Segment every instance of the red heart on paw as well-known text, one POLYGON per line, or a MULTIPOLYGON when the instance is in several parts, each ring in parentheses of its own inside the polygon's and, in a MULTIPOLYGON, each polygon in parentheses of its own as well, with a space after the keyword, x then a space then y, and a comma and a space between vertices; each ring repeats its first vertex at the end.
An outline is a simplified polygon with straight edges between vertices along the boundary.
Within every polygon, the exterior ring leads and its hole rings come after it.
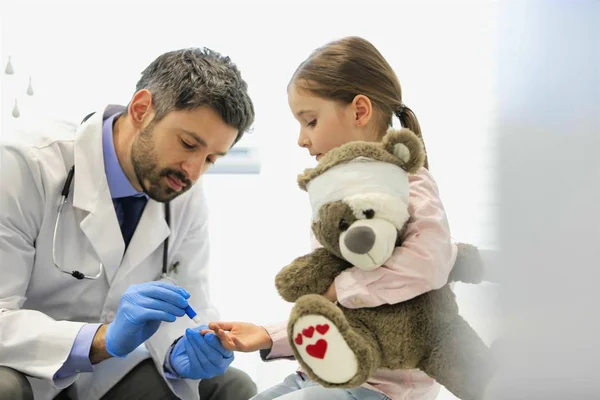
POLYGON ((314 329, 315 330, 313 326, 310 326, 310 327, 303 329, 302 332, 304 335, 305 336, 309 338, 313 338, 312 337, 314 333, 314 329))
POLYGON ((298 345, 302 345, 303 341, 302 336, 299 332, 297 336, 295 339, 295 343, 298 345))
POLYGON ((319 339, 316 343, 312 345, 308 345, 306 348, 307 353, 313 357, 321 359, 323 359, 327 350, 327 342, 323 339, 319 339))
POLYGON ((329 326, 328 324, 325 324, 321 325, 317 325, 316 328, 317 332, 323 335, 329 330, 329 326))

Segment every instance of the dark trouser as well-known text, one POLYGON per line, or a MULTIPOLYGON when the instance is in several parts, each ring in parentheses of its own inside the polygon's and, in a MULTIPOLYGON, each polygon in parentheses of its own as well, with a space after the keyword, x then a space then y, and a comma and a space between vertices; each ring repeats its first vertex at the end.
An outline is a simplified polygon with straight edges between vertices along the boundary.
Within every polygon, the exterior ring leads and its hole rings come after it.
POLYGON ((34 400, 33 392, 30 384, 25 375, 17 371, 7 367, 0 367, 0 400, 34 400))
MULTIPOLYGON (((168 400, 177 398, 170 390, 160 375, 151 359, 143 361, 133 369, 118 383, 103 396, 102 400, 119 400, 123 399, 130 400, 142 399, 155 400, 168 400)), ((211 379, 201 380, 199 386, 199 392, 201 400, 247 400, 254 396, 257 392, 256 386, 249 376, 243 372, 234 368, 229 368, 225 374, 211 379)), ((8 368, 0 367, 0 400, 33 400, 33 394, 29 383, 23 374, 8 368)), ((66 389, 54 399, 58 400, 69 400, 66 389)))

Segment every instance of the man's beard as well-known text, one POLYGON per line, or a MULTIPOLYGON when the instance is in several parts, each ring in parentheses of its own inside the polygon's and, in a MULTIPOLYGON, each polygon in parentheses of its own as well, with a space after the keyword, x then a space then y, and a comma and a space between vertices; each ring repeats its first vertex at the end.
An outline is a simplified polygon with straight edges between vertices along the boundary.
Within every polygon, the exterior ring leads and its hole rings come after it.
POLYGON ((183 172, 169 168, 160 168, 158 164, 156 150, 153 139, 154 122, 151 122, 148 126, 141 131, 132 144, 131 159, 135 175, 143 190, 151 199, 160 202, 167 202, 177 197, 191 188, 192 182, 187 178, 183 172), (168 176, 174 178, 182 182, 184 186, 180 191, 176 191, 167 184, 165 177, 168 176))

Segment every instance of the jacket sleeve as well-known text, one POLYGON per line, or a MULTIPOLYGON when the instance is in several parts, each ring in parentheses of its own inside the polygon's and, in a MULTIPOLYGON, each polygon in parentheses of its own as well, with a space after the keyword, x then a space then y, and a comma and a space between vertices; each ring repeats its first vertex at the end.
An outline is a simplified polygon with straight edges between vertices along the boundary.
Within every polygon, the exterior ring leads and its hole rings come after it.
POLYGON ((52 379, 68 358, 76 338, 84 323, 65 321, 57 321, 39 311, 21 309, 26 299, 26 293, 34 264, 35 252, 35 243, 42 223, 45 199, 42 182, 36 160, 25 148, 4 144, 0 144, 0 276, 2 276, 0 287, 0 364, 22 372, 27 375, 41 379, 58 388, 65 388, 74 382, 78 375, 73 375, 60 379, 52 379))
POLYGON ((280 359, 286 359, 291 360, 295 359, 290 345, 288 339, 287 329, 288 321, 264 326, 271 338, 273 343, 271 349, 261 350, 260 355, 263 361, 270 361, 280 359))
POLYGON ((410 196, 409 211, 411 218, 401 246, 397 247, 383 266, 371 271, 366 271, 353 267, 341 273, 335 280, 335 286, 339 303, 349 308, 374 307, 384 304, 393 304, 405 301, 431 290, 438 289, 447 283, 449 274, 456 259, 457 249, 451 238, 446 213, 440 198, 437 186, 433 178, 425 168, 421 168, 418 172, 410 177, 410 196))
POLYGON ((61 368, 57 372, 54 377, 55 380, 65 378, 83 372, 93 372, 94 368, 89 358, 89 354, 92 343, 96 333, 102 324, 100 323, 95 323, 91 324, 87 324, 83 326, 76 337, 71 351, 67 359, 61 368))
MULTIPOLYGON (((169 264, 179 263, 170 279, 176 284, 183 287, 190 293, 189 304, 193 307, 203 324, 219 320, 219 313, 210 301, 209 292, 209 246, 208 213, 206 202, 200 181, 194 186, 192 195, 182 209, 178 224, 183 225, 188 221, 189 228, 177 231, 176 235, 186 235, 179 248, 173 248, 169 257, 169 264)), ((146 346, 150 352, 158 369, 167 383, 178 397, 188 399, 198 399, 198 386, 199 380, 181 379, 175 379, 165 376, 165 358, 172 343, 185 333, 185 329, 196 327, 195 323, 189 318, 185 316, 169 324, 162 324, 157 332, 146 342, 146 346)))

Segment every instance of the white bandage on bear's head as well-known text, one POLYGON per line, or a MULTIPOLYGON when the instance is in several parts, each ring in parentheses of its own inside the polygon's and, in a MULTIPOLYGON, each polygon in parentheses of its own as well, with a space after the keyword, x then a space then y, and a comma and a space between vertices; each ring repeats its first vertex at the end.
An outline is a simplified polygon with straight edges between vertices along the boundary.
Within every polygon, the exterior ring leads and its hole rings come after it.
POLYGON ((307 187, 312 209, 312 218, 315 223, 319 218, 319 211, 323 205, 348 198, 355 195, 368 193, 388 195, 397 199, 407 205, 409 201, 409 185, 408 172, 393 164, 363 157, 359 157, 347 163, 336 165, 308 182, 307 187))

